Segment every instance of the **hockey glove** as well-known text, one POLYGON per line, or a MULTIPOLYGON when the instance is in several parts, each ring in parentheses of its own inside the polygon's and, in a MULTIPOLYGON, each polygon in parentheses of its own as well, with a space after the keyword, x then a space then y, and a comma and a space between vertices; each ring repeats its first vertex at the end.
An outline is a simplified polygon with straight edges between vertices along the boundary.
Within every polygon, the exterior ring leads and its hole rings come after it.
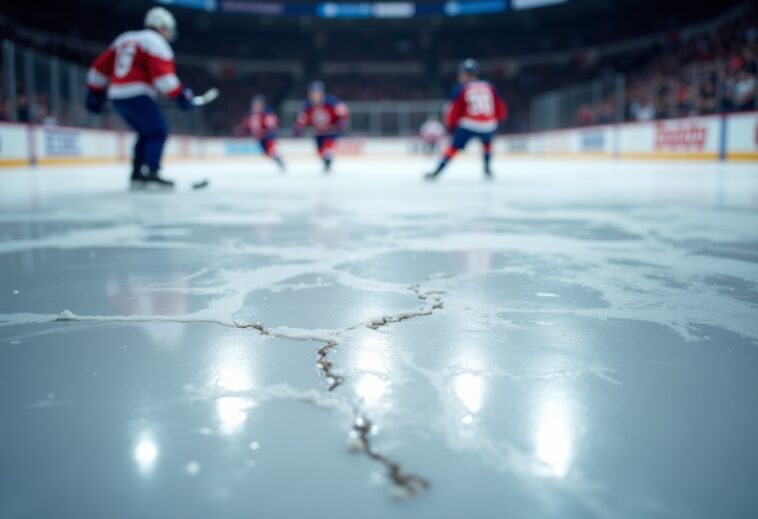
POLYGON ((184 111, 188 111, 192 110, 193 106, 193 101, 194 95, 191 89, 185 87, 181 92, 176 99, 180 109, 184 111))
POLYGON ((105 92, 96 92, 88 89, 85 99, 85 106, 88 112, 95 114, 99 114, 103 112, 106 102, 106 96, 105 92))

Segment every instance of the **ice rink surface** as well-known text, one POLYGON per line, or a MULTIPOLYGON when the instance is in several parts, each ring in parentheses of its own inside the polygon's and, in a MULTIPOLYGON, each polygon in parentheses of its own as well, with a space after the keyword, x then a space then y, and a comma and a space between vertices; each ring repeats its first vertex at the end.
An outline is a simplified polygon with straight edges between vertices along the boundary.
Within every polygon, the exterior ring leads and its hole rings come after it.
POLYGON ((180 183, 176 193, 128 193, 125 166, 63 167, 0 173, 0 518, 423 518, 754 517, 758 500, 758 166, 703 163, 654 163, 496 161, 497 182, 483 182, 477 161, 461 159, 434 186, 420 182, 428 161, 341 158, 332 177, 322 177, 314 160, 295 161, 285 177, 263 160, 169 164, 165 173, 180 183), (210 189, 192 192, 189 184, 209 176, 210 189))

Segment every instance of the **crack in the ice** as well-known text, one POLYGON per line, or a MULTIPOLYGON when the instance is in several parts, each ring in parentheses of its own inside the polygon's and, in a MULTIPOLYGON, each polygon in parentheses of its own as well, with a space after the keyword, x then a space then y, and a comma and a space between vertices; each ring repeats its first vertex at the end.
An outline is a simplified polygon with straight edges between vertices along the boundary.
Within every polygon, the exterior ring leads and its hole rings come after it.
MULTIPOLYGON (((388 479, 403 493, 403 497, 412 498, 429 488, 430 484, 428 480, 415 474, 405 472, 400 464, 374 449, 370 440, 373 425, 370 419, 355 409, 356 418, 351 433, 355 435, 359 450, 371 459, 381 464, 386 468, 388 479)), ((297 337, 281 333, 274 333, 261 323, 249 324, 234 323, 236 327, 254 329, 263 335, 296 340, 314 340, 321 341, 323 345, 317 352, 317 366, 324 376, 327 383, 327 391, 332 392, 344 383, 345 377, 336 371, 334 363, 328 358, 338 344, 337 340, 309 337, 297 337)), ((415 284, 409 287, 419 301, 424 302, 431 300, 431 305, 424 309, 413 312, 407 312, 372 320, 364 326, 374 330, 392 323, 396 323, 413 318, 432 315, 436 311, 444 308, 442 297, 443 291, 422 291, 421 284, 415 284)), ((353 326, 347 330, 358 328, 353 326)))
MULTIPOLYGON (((345 377, 338 373, 329 357, 339 343, 335 339, 321 337, 290 334, 270 329, 261 323, 244 323, 203 318, 195 316, 80 316, 67 309, 53 319, 54 322, 80 321, 140 322, 170 322, 215 324, 227 327, 253 330, 263 336, 299 341, 315 341, 324 344, 317 351, 317 366, 327 382, 327 391, 332 392, 344 383, 345 377)), ((411 473, 404 472, 402 465, 374 449, 370 437, 374 426, 371 420, 354 408, 355 421, 351 433, 356 441, 358 449, 371 459, 383 465, 387 470, 388 479, 403 493, 403 497, 413 498, 428 488, 431 484, 425 478, 411 473)), ((444 308, 442 297, 443 291, 423 291, 420 283, 408 287, 420 302, 432 302, 425 308, 411 312, 406 312, 374 319, 369 322, 342 330, 349 331, 362 326, 375 330, 388 325, 419 317, 432 315, 436 311, 444 308)))
POLYGON ((327 358, 333 349, 337 346, 337 342, 333 340, 327 340, 317 353, 318 359, 317 365, 325 377, 327 382, 329 391, 333 391, 343 383, 344 377, 334 372, 334 364, 327 358))
POLYGON ((251 329, 255 330, 262 335, 292 340, 305 341, 315 341, 322 342, 323 346, 317 350, 317 366, 325 378, 328 384, 328 390, 332 391, 341 385, 344 380, 344 377, 334 372, 334 364, 327 358, 332 349, 338 344, 335 340, 329 339, 310 337, 306 337, 290 335, 279 332, 273 332, 261 323, 245 324, 234 322, 235 326, 241 329, 251 329))
MULTIPOLYGON (((358 442, 358 449, 371 459, 381 464, 386 468, 388 478, 402 493, 402 497, 413 498, 429 487, 429 481, 422 477, 411 473, 404 472, 401 464, 376 451, 371 444, 370 435, 374 424, 354 407, 353 412, 356 417, 351 433, 355 435, 358 442)), ((318 358, 317 365, 327 381, 327 389, 330 393, 341 386, 345 380, 344 376, 335 372, 334 363, 327 358, 338 344, 337 340, 329 339, 319 339, 311 337, 299 337, 271 331, 260 323, 250 324, 234 323, 239 329, 253 329, 262 335, 293 340, 315 340, 323 342, 323 346, 317 351, 318 358)), ((431 311, 427 313, 420 313, 417 315, 429 315, 431 311)), ((419 294, 417 287, 412 288, 419 294)), ((404 319, 399 319, 391 322, 397 322, 404 319)), ((419 295, 419 299, 423 298, 419 295)))
MULTIPOLYGON (((259 334, 266 336, 271 336, 271 332, 261 323, 245 324, 234 321, 235 327, 242 329, 253 329, 259 332, 259 334)), ((292 338, 290 337, 281 337, 280 335, 276 335, 276 337, 285 338, 292 338)))
POLYGON ((411 473, 404 472, 401 465, 375 450, 372 445, 370 438, 371 433, 374 426, 369 419, 359 416, 355 421, 352 431, 353 436, 357 443, 356 447, 366 454, 370 458, 385 466, 387 470, 388 476, 395 486, 405 492, 402 497, 413 498, 430 487, 429 481, 422 477, 411 473))
POLYGON ((376 330, 386 325, 399 322, 418 317, 433 315, 434 311, 444 309, 444 303, 440 295, 445 292, 439 291, 432 291, 422 292, 420 284, 416 284, 409 287, 420 301, 432 300, 432 305, 425 309, 413 312, 407 312, 389 316, 385 316, 371 321, 367 326, 372 329, 376 330))

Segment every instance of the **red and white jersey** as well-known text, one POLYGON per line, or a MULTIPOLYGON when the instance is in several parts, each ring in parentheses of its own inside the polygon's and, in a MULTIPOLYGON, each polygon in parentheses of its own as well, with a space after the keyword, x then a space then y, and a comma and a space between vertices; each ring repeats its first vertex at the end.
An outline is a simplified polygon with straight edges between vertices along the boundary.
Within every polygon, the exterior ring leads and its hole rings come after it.
POLYGON ((108 97, 112 99, 125 99, 145 95, 156 98, 158 91, 170 97, 177 97, 182 91, 181 83, 176 75, 174 55, 170 45, 163 36, 151 29, 129 31, 119 36, 110 47, 96 58, 88 72, 87 83, 89 89, 98 92, 108 90, 108 97))
POLYGON ((301 128, 311 125, 317 135, 329 135, 341 133, 345 128, 349 115, 349 111, 347 105, 334 96, 328 95, 322 104, 316 105, 306 101, 303 109, 297 118, 296 125, 301 128))
POLYGON ((242 130, 244 134, 248 134, 257 139, 261 139, 273 136, 278 128, 278 118, 275 113, 268 108, 260 112, 249 112, 242 122, 242 130))
POLYGON ((485 133, 495 131, 499 124, 507 117, 507 106, 490 82, 479 80, 459 84, 452 92, 446 115, 446 123, 451 130, 460 127, 475 132, 485 133))
POLYGON ((428 120, 423 123, 420 129, 420 135, 423 140, 430 142, 436 142, 445 135, 445 129, 441 122, 431 119, 433 120, 428 120))

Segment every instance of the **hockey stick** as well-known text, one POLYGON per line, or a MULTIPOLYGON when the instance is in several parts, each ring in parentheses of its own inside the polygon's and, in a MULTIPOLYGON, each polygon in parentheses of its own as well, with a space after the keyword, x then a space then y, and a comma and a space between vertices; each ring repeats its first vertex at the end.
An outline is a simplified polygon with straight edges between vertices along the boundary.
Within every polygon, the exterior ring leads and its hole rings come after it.
MULTIPOLYGON (((204 106, 213 101, 220 95, 218 88, 211 88, 203 94, 198 96, 194 96, 191 101, 193 106, 198 107, 204 106)), ((209 182, 208 178, 192 183, 192 189, 194 190, 203 189, 209 186, 209 182)))
POLYGON ((213 87, 203 94, 198 96, 194 96, 192 100, 192 104, 197 107, 204 106, 215 100, 220 94, 218 88, 213 87))
MULTIPOLYGON (((218 88, 213 87, 203 94, 202 95, 193 97, 192 103, 195 107, 199 107, 204 106, 210 103, 216 99, 220 94, 218 88)), ((203 189, 209 186, 209 179, 203 179, 203 180, 196 182, 191 185, 193 190, 203 189)))

